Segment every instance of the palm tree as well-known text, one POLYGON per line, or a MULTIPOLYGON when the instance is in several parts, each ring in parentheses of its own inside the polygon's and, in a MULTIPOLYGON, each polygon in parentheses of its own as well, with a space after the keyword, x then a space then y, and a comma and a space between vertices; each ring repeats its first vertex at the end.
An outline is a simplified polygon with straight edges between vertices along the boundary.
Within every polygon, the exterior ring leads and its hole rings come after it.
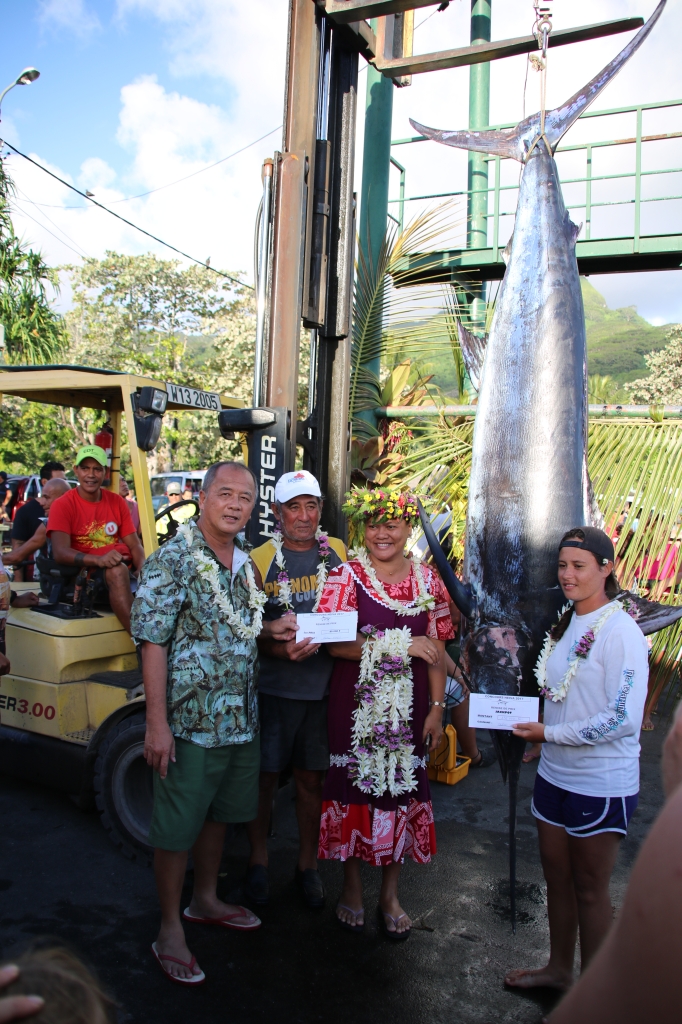
POLYGON ((46 265, 40 254, 26 248, 15 234, 11 218, 10 198, 15 188, 0 160, 0 324, 3 328, 6 357, 10 363, 53 363, 66 347, 67 339, 62 318, 51 306, 47 297, 47 286, 58 289, 57 273, 46 265))

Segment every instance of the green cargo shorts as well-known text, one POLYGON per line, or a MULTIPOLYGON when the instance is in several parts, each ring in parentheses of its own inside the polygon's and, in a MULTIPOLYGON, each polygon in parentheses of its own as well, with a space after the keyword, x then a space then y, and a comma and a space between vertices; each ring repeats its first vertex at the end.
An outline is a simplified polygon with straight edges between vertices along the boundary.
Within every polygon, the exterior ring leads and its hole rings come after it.
POLYGON ((260 734, 249 743, 212 748, 206 748, 176 737, 175 742, 176 761, 169 763, 167 776, 164 780, 154 771, 154 805, 148 841, 152 847, 175 852, 191 849, 206 821, 232 823, 252 821, 256 816, 258 807, 258 786, 260 763, 260 734))

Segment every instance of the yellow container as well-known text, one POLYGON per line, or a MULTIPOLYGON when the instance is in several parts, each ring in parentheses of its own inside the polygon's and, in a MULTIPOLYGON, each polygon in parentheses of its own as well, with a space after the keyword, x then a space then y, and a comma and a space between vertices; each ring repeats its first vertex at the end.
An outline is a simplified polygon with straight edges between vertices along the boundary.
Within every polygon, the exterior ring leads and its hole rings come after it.
POLYGON ((427 767, 427 773, 430 780, 440 782, 449 785, 453 785, 460 781, 468 774, 470 759, 457 754, 457 735, 454 726, 448 724, 444 730, 439 746, 430 752, 427 767))

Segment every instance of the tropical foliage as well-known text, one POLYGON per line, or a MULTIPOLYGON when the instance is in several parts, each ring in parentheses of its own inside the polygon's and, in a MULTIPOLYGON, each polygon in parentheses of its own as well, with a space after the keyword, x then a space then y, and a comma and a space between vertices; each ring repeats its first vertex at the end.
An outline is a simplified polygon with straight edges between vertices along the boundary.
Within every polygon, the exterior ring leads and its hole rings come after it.
POLYGON ((48 298, 48 292, 56 293, 58 289, 57 274, 46 265, 40 254, 26 247, 15 233, 11 217, 11 197, 15 190, 2 159, 0 161, 0 324, 4 329, 5 356, 9 363, 52 363, 66 347, 67 339, 62 318, 54 309, 48 298))
POLYGON ((644 357, 649 371, 649 375, 625 385, 628 391, 638 400, 651 403, 674 404, 682 404, 682 325, 674 325, 666 332, 666 347, 659 351, 653 351, 644 357))

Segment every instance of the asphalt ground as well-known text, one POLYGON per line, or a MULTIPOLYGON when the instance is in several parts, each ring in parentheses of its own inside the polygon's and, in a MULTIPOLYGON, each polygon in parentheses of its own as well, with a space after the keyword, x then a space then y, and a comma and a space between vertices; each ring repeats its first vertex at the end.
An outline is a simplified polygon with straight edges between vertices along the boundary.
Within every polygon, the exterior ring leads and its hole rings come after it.
MULTIPOLYGON (((496 765, 473 772, 455 787, 433 786, 439 852, 428 867, 406 863, 401 882, 402 901, 417 925, 406 944, 390 944, 378 934, 374 915, 378 893, 379 871, 366 866, 366 930, 360 937, 340 930, 333 911, 341 880, 341 865, 323 862, 320 869, 328 892, 326 909, 313 913, 302 906, 292 880, 296 859, 296 828, 290 787, 280 790, 271 845, 271 904, 261 912, 263 928, 247 935, 199 925, 187 926, 189 944, 207 975, 206 985, 189 991, 165 980, 149 951, 158 922, 152 869, 128 861, 111 845, 96 815, 80 812, 65 795, 0 776, 0 956, 16 956, 33 940, 50 936, 68 944, 90 964, 119 1003, 119 1021, 128 1024, 186 1024, 190 1021, 295 1024, 395 1021, 425 1024, 498 1024, 503 1021, 536 1024, 555 1003, 552 994, 520 994, 504 990, 501 978, 509 968, 541 966, 548 950, 545 896, 530 805, 535 765, 522 767, 518 824, 518 929, 511 934, 508 904, 507 794, 496 765)), ((660 755, 665 728, 660 722, 655 732, 643 735, 641 802, 622 848, 612 885, 614 908, 619 907, 635 855, 661 804, 660 755)), ((226 897, 244 876, 246 848, 245 835, 238 833, 227 843, 219 890, 226 897)))

